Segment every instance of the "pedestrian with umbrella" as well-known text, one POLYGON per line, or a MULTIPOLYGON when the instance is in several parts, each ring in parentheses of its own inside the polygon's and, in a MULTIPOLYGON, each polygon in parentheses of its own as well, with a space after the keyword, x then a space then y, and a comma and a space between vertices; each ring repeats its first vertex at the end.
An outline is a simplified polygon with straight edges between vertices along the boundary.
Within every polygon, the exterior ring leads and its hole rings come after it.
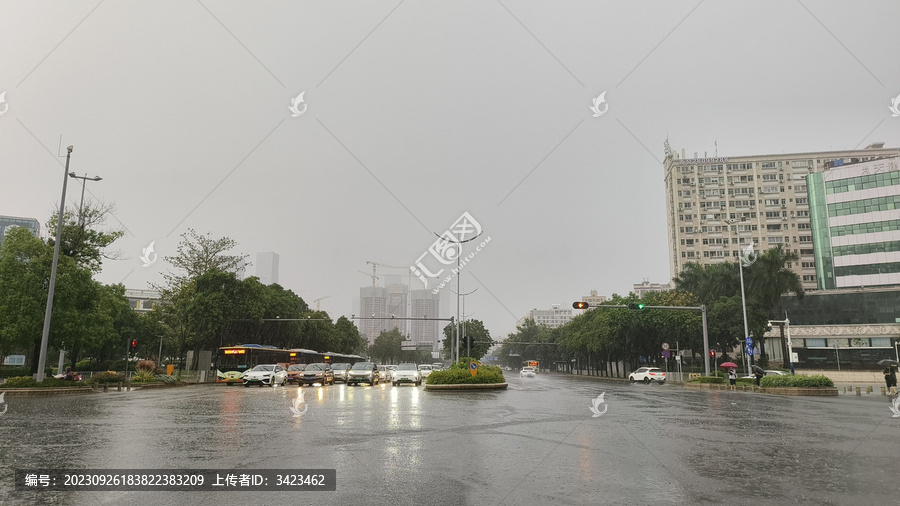
POLYGON ((737 365, 732 362, 724 362, 720 367, 729 369, 728 373, 728 377, 730 385, 732 390, 736 390, 736 380, 737 378, 736 373, 737 365))

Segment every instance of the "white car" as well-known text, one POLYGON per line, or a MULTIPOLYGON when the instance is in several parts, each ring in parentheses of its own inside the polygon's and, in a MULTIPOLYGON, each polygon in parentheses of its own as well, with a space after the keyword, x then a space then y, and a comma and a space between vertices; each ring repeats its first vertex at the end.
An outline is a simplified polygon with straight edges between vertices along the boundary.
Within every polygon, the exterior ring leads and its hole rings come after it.
POLYGON ((412 383, 417 386, 421 385, 422 377, 416 365, 412 363, 402 363, 397 366, 395 371, 393 371, 391 379, 393 386, 397 386, 401 383, 405 382, 412 383))
POLYGON ((418 366, 418 371, 420 372, 421 376, 423 379, 428 377, 433 371, 433 366, 430 364, 422 364, 418 366))
POLYGON ((397 365, 384 365, 383 368, 382 380, 385 381, 392 382, 394 373, 397 369, 397 365))
POLYGON ((535 374, 535 369, 532 367, 523 367, 520 372, 520 377, 535 377, 536 373, 535 374))
POLYGON ((241 378, 244 386, 249 387, 252 383, 261 386, 265 386, 284 385, 287 378, 287 372, 281 365, 273 364, 260 364, 245 372, 241 378))
POLYGON ((641 367, 630 374, 629 379, 631 383, 641 381, 648 384, 654 381, 664 385, 666 378, 666 373, 661 370, 661 369, 653 367, 641 367))

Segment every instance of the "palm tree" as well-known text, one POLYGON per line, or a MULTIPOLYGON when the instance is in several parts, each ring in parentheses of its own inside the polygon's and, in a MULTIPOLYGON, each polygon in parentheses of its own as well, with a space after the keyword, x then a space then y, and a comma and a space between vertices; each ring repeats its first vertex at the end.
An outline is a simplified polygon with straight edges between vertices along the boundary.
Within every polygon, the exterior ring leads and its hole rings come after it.
MULTIPOLYGON (((781 302, 781 295, 788 293, 795 293, 798 299, 803 299, 804 291, 800 277, 787 265, 800 260, 798 255, 779 246, 769 249, 759 256, 758 260, 748 268, 747 285, 747 296, 755 301, 769 314, 780 318, 783 313, 781 302)), ((782 339, 783 356, 785 357, 785 367, 789 366, 788 362, 786 342, 782 339)), ((760 339, 762 351, 762 343, 760 339)))

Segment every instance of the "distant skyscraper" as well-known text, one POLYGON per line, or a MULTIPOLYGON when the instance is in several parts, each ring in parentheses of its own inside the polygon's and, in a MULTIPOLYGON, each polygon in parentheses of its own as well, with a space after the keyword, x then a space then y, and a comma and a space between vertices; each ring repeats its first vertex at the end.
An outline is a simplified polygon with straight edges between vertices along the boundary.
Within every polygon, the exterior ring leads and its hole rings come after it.
MULTIPOLYGON (((444 338, 439 324, 446 322, 432 321, 410 320, 410 338, 417 348, 428 348, 434 350, 440 348, 440 341, 444 338)), ((410 316, 414 318, 439 318, 439 294, 433 294, 431 289, 410 290, 409 295, 411 302, 410 316)))
POLYGON ((279 255, 273 252, 257 253, 256 270, 256 275, 262 284, 267 285, 278 283, 279 255))
POLYGON ((36 238, 40 236, 40 225, 37 219, 31 218, 25 218, 9 216, 0 216, 0 245, 2 245, 6 234, 13 229, 17 227, 23 227, 32 231, 36 238))
POLYGON ((372 344, 381 332, 387 329, 387 323, 390 320, 378 319, 366 319, 369 318, 383 318, 390 315, 387 311, 387 299, 385 296, 385 288, 376 286, 360 287, 360 313, 359 328, 361 334, 365 337, 369 344, 372 344))

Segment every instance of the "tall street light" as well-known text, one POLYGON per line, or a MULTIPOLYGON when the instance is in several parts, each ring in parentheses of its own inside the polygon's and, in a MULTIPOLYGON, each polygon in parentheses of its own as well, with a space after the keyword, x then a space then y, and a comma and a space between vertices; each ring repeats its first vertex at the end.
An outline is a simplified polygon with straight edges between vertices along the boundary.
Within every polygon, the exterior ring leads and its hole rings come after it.
POLYGON ((42 336, 37 373, 35 378, 38 383, 44 381, 51 318, 56 278, 64 215, 65 200, 67 185, 69 164, 73 147, 71 144, 67 149, 66 162, 64 172, 64 178, 59 212, 57 222, 57 230, 51 269, 51 273, 42 336))
MULTIPOLYGON (((465 297, 474 293, 477 289, 477 288, 472 291, 467 293, 462 293, 451 291, 459 297, 462 297, 462 313, 461 317, 465 319, 465 297)), ((469 340, 467 338, 467 357, 471 358, 470 357, 471 353, 470 354, 471 348, 469 344, 469 340)), ((462 335, 467 336, 465 329, 465 320, 463 320, 462 335)), ((459 358, 459 351, 457 348, 457 361, 452 363, 458 362, 459 358)), ((459 343, 457 338, 457 347, 459 343)))
MULTIPOLYGON (((98 176, 91 178, 86 176, 79 176, 74 172, 68 172, 69 177, 82 180, 82 187, 81 198, 79 208, 78 221, 79 225, 78 240, 76 245, 80 245, 81 242, 84 235, 84 229, 83 206, 86 181, 100 181, 103 179, 98 176)), ((59 355, 59 370, 61 370, 63 365, 65 351, 61 349, 59 355)))
MULTIPOLYGON (((741 344, 744 348, 746 359, 746 368, 748 377, 751 374, 750 357, 747 350, 746 340, 749 336, 746 307, 746 302, 743 275, 743 267, 752 265, 756 260, 758 256, 753 249, 753 242, 751 237, 750 243, 741 252, 739 258, 739 268, 742 303, 744 333, 744 338, 741 344)), ((738 220, 725 220, 729 225, 733 225, 739 222, 747 221, 745 217, 738 220)))
POLYGON ((84 227, 83 216, 83 205, 85 189, 86 181, 100 181, 103 179, 98 176, 92 178, 88 177, 86 173, 85 176, 78 176, 73 171, 67 174, 74 179, 79 179, 83 180, 81 196, 81 201, 79 207, 79 224, 82 228, 84 227))

